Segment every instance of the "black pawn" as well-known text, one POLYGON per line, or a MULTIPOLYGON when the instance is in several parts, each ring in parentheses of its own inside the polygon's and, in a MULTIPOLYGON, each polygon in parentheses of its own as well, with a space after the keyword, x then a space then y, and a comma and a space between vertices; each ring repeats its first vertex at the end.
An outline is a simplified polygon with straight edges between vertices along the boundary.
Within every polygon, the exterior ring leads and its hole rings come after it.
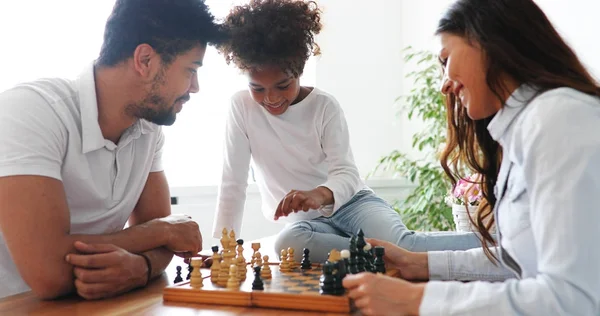
POLYGON ((264 284, 260 274, 261 270, 261 266, 257 265, 256 265, 253 267, 254 271, 254 279, 252 283, 252 290, 264 290, 264 284))
POLYGON ((333 274, 333 264, 329 263, 325 263, 323 266, 323 273, 319 279, 320 283, 319 282, 320 288, 320 294, 325 295, 336 295, 335 290, 335 284, 336 280, 333 274))
POLYGON ((349 245, 350 256, 348 264, 347 271, 350 274, 355 274, 359 273, 357 265, 357 252, 356 237, 352 236, 350 240, 350 247, 349 245))
POLYGON ((178 283, 183 281, 183 280, 181 276, 182 267, 180 266, 176 266, 176 268, 177 272, 176 277, 174 281, 174 283, 178 283))
POLYGON ((188 270, 188 274, 187 275, 186 280, 190 280, 192 271, 193 271, 193 267, 191 266, 191 262, 192 258, 189 258, 188 270))
POLYGON ((218 253, 219 249, 220 248, 216 245, 214 246, 212 246, 211 249, 213 253, 218 253))
POLYGON ((312 265, 310 260, 309 257, 310 250, 308 248, 304 248, 303 251, 303 258, 301 262, 301 269, 304 270, 308 270, 312 269, 312 265))
POLYGON ((243 246, 244 242, 244 240, 242 239, 237 239, 237 241, 236 241, 238 245, 243 246))
POLYGON ((376 246, 374 247, 375 257, 374 262, 373 266, 374 266, 375 273, 381 273, 385 274, 386 270, 385 265, 383 258, 385 251, 384 247, 380 246, 376 246))
POLYGON ((337 263, 338 267, 337 265, 338 275, 341 280, 342 279, 348 274, 348 268, 347 263, 348 259, 340 259, 337 263))

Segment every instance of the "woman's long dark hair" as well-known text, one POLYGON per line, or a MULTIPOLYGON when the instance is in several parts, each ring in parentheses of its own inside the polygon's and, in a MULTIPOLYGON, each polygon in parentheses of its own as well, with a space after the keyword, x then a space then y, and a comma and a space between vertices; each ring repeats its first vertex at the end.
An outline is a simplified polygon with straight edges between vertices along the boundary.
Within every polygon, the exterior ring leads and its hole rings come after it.
MULTIPOLYGON (((446 33, 463 37, 470 43, 478 45, 483 50, 486 66, 486 82, 493 93, 504 103, 504 97, 513 91, 508 91, 502 79, 506 75, 520 84, 531 84, 539 89, 538 93, 561 87, 569 87, 590 95, 600 96, 600 87, 583 65, 573 51, 564 41, 539 7, 531 0, 457 0, 448 10, 439 22, 436 34, 446 33)), ((502 155, 501 147, 489 134, 487 126, 492 119, 472 120, 468 117, 466 110, 455 96, 447 95, 448 144, 441 156, 441 163, 452 184, 456 184, 457 180, 464 177, 459 170, 461 166, 482 175, 480 184, 486 202, 480 206, 474 223, 482 237, 482 245, 489 259, 497 259, 486 246, 495 242, 488 230, 494 223, 492 210, 497 200, 493 190, 496 183, 502 155)))

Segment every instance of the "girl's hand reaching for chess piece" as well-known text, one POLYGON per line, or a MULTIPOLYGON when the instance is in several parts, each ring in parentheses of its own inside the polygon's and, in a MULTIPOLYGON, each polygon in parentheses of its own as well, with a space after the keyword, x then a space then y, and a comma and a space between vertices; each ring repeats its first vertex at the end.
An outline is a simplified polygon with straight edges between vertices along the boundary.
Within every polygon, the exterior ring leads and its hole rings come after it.
POLYGON ((419 281, 425 281, 429 279, 428 256, 426 252, 411 252, 389 242, 370 238, 365 238, 365 241, 372 245, 372 247, 379 246, 383 246, 385 250, 384 259, 386 271, 394 271, 395 273, 390 275, 392 276, 408 280, 419 281))
POLYGON ((414 284, 404 280, 380 274, 376 274, 364 272, 353 275, 347 275, 343 281, 343 286, 347 289, 349 297, 354 301, 354 305, 361 311, 362 315, 419 315, 419 307, 422 300, 425 284, 414 284))
POLYGON ((321 186, 309 191, 291 190, 280 202, 275 212, 274 219, 276 220, 283 216, 287 216, 293 212, 295 213, 301 211, 305 212, 311 209, 318 209, 323 206, 333 204, 334 200, 332 191, 330 189, 321 186))
POLYGON ((66 255, 66 261, 70 264, 74 266, 73 270, 75 278, 74 283, 78 294, 85 299, 98 299, 110 297, 126 292, 135 288, 143 286, 147 283, 148 271, 148 267, 146 261, 142 256, 131 253, 123 249, 111 244, 88 244, 77 241, 74 245, 78 253, 71 253, 66 255))

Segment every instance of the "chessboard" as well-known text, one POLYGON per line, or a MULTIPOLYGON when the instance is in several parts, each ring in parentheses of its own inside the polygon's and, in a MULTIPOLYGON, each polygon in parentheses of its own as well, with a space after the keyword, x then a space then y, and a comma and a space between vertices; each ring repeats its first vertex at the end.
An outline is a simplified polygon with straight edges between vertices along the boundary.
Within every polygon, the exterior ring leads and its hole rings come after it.
POLYGON ((247 268, 246 280, 242 281, 238 290, 233 290, 218 286, 212 283, 210 276, 203 275, 203 285, 199 288, 192 288, 189 281, 180 282, 164 289, 163 295, 164 301, 209 304, 272 308, 339 313, 348 313, 352 311, 350 299, 345 295, 320 295, 319 279, 323 273, 321 264, 313 264, 310 270, 295 269, 289 272, 280 272, 278 264, 270 264, 272 278, 263 280, 265 290, 252 290, 252 283, 255 277, 252 269, 247 268))

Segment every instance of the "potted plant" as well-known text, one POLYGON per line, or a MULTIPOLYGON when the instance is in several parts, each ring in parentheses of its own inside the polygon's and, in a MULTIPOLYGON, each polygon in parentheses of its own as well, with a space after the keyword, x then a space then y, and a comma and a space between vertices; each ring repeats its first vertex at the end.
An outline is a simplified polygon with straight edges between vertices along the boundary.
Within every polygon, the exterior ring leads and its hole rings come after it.
MULTIPOLYGON (((481 188, 481 178, 479 174, 472 174, 471 176, 459 180, 451 191, 450 190, 446 197, 446 202, 452 209, 453 218, 456 231, 466 232, 471 231, 478 231, 473 223, 475 223, 480 204, 481 206, 484 200, 481 188)), ((492 226, 490 233, 495 233, 495 226, 492 226)), ((490 221, 488 217, 484 222, 490 221)))
POLYGON ((421 132, 414 134, 412 138, 412 145, 420 154, 419 159, 413 159, 399 150, 395 150, 380 159, 373 173, 379 170, 390 171, 394 174, 406 178, 416 185, 404 200, 393 201, 392 206, 403 216, 403 220, 409 229, 427 231, 438 231, 453 230, 455 225, 453 220, 452 209, 445 201, 445 196, 451 187, 451 183, 444 173, 439 162, 439 154, 446 142, 446 134, 447 124, 445 103, 442 95, 439 91, 442 71, 436 54, 426 51, 416 51, 409 47, 405 50, 405 61, 416 66, 416 71, 411 72, 406 76, 413 79, 413 86, 409 95, 400 97, 396 100, 401 105, 401 114, 407 114, 409 119, 417 118, 423 121, 424 127, 421 132))

